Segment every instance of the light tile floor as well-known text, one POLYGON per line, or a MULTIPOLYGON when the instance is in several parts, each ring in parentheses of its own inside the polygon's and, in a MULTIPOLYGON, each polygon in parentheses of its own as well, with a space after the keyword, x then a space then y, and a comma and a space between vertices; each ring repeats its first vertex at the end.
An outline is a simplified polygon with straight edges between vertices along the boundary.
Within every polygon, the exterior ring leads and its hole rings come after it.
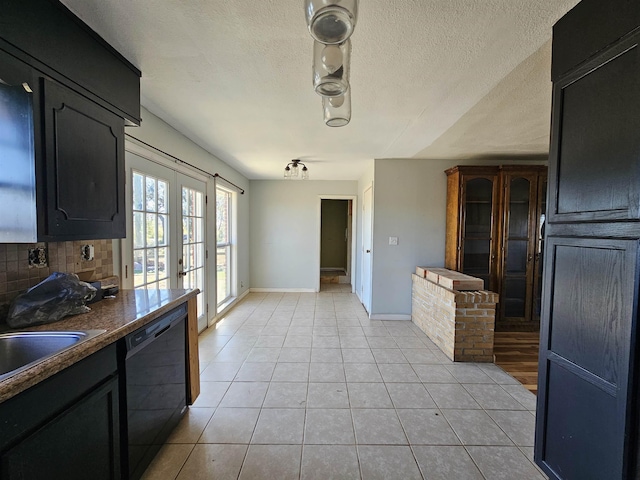
POLYGON ((148 469, 144 479, 281 479, 352 479, 541 480, 546 478, 532 462, 535 397, 495 364, 454 364, 410 321, 371 321, 348 285, 325 285, 319 294, 250 294, 217 325, 200 336, 201 394, 148 469))

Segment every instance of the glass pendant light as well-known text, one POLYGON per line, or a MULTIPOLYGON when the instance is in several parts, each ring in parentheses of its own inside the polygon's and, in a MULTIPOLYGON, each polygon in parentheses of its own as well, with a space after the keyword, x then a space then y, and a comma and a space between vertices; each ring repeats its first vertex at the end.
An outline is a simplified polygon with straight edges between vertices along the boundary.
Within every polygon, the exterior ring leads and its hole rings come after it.
POLYGON ((296 162, 291 165, 291 178, 297 178, 299 175, 299 168, 296 162))
POLYGON ((304 180, 308 180, 309 178, 308 168, 305 166, 303 166, 302 171, 301 179, 304 180))
POLYGON ((350 39, 339 45, 325 45, 318 42, 314 42, 313 64, 313 83, 315 91, 320 95, 327 96, 338 96, 344 94, 349 86, 349 78, 351 46, 350 39))
POLYGON ((291 168, 287 165, 285 168, 284 174, 284 178, 287 179, 289 179, 291 176, 291 168))
POLYGON ((351 116, 351 106, 350 89, 347 89, 343 95, 328 97, 323 97, 324 120, 326 125, 332 127, 341 127, 346 125, 349 123, 351 116))
POLYGON ((356 25, 357 15, 358 0, 305 0, 305 10, 307 23, 311 36, 319 42, 325 44, 338 44, 342 43, 350 37, 356 25))

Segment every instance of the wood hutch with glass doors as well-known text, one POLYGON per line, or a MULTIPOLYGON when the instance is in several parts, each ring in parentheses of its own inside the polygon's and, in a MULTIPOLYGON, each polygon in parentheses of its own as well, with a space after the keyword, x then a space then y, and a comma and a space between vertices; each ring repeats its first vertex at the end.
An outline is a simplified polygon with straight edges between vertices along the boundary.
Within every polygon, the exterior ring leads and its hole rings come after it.
POLYGON ((483 279, 485 289, 499 294, 499 302, 496 314, 496 331, 538 331, 540 326, 542 265, 547 182, 547 167, 542 165, 504 165, 500 166, 456 166, 447 170, 447 197, 445 267, 454 270, 483 279))

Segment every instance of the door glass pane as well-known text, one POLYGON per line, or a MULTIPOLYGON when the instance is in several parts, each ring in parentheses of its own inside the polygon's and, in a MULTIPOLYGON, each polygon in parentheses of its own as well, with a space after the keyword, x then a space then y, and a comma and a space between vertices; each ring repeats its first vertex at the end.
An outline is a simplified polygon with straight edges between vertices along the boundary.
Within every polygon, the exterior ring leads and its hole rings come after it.
MULTIPOLYGON (((183 276, 182 277, 183 288, 188 289, 193 289, 197 288, 204 292, 204 270, 205 246, 202 238, 198 239, 194 232, 194 228, 204 229, 204 222, 203 209, 198 210, 196 206, 198 202, 202 203, 204 196, 202 192, 182 186, 182 236, 183 240, 182 265, 183 276)), ((204 297, 204 293, 199 293, 197 297, 198 316, 205 314, 204 297)))
POLYGON ((486 178, 474 178, 465 183, 465 207, 463 253, 463 265, 462 272, 484 280, 484 289, 490 289, 489 281, 491 270, 491 264, 490 260, 491 254, 492 223, 493 189, 493 180, 486 178))
MULTIPOLYGON (((133 227, 134 231, 133 236, 134 244, 134 248, 141 248, 145 247, 144 242, 145 237, 144 232, 144 213, 139 211, 134 211, 133 216, 133 227)), ((142 205, 142 203, 139 204, 142 205)))
POLYGON ((147 211, 153 212, 157 211, 156 198, 155 191, 156 193, 156 178, 146 177, 146 207, 147 211))
POLYGON ((133 209, 139 211, 143 211, 144 186, 144 175, 134 172, 133 175, 133 209))
POLYGON ((160 213, 167 213, 167 204, 168 200, 167 196, 168 192, 168 186, 166 182, 158 179, 157 190, 158 193, 157 198, 157 211, 160 213))
POLYGON ((134 288, 169 288, 169 211, 168 202, 169 186, 168 181, 139 172, 134 171, 132 175, 133 221, 133 266, 134 288))
POLYGON ((503 303, 505 317, 526 317, 527 291, 526 287, 527 273, 530 263, 529 240, 529 232, 530 190, 531 184, 530 180, 520 177, 512 178, 509 184, 508 212, 509 218, 505 249, 505 273, 502 304, 503 303))

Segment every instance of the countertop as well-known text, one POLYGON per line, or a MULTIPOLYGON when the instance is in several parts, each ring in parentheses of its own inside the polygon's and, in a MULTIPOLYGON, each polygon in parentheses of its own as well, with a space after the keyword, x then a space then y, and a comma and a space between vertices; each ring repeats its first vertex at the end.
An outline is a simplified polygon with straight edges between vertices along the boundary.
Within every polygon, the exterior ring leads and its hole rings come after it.
POLYGON ((105 299, 90 305, 91 311, 87 313, 68 317, 60 321, 35 327, 16 329, 14 331, 60 331, 101 329, 106 331, 91 339, 56 355, 0 382, 0 402, 3 402, 99 350, 113 343, 155 319, 164 313, 185 302, 199 293, 198 289, 192 290, 173 289, 169 290, 121 290, 114 299, 105 299))

